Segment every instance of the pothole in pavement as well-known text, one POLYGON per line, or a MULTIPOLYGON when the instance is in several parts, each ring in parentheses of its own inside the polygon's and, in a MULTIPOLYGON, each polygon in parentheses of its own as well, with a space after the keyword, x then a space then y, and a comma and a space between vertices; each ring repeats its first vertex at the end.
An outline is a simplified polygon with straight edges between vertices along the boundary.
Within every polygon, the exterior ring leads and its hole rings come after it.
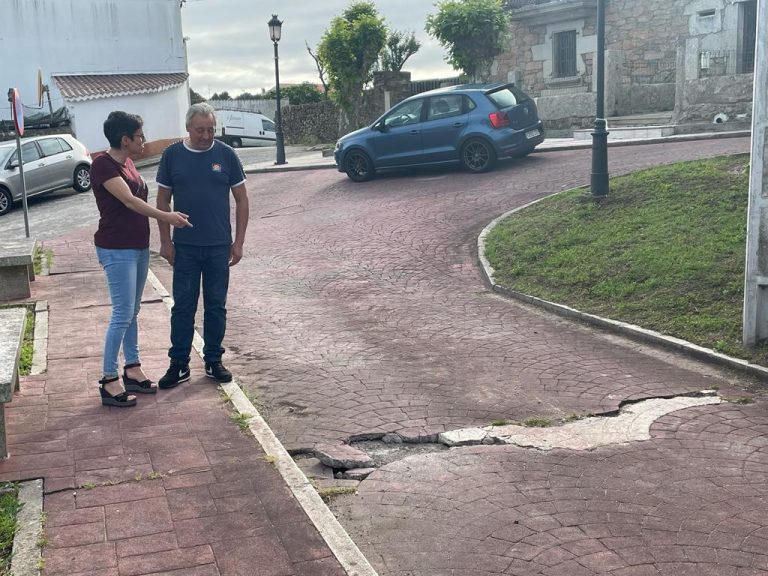
POLYGON ((596 416, 591 416, 557 426, 536 428, 515 424, 496 425, 455 430, 439 434, 434 443, 432 438, 404 439, 396 434, 356 436, 349 443, 317 445, 311 453, 295 455, 294 459, 324 498, 355 492, 359 483, 378 468, 409 456, 443 451, 453 447, 476 445, 512 444, 522 447, 543 450, 559 448, 575 450, 589 450, 605 445, 646 440, 650 438, 650 429, 655 421, 667 414, 690 407, 718 404, 724 401, 712 390, 671 397, 653 398, 623 403, 619 410, 596 416))
POLYGON ((361 441, 352 441, 350 445, 365 452, 370 456, 374 463, 376 468, 380 467, 412 455, 425 454, 447 450, 450 447, 441 443, 388 443, 381 440, 363 440, 361 441))

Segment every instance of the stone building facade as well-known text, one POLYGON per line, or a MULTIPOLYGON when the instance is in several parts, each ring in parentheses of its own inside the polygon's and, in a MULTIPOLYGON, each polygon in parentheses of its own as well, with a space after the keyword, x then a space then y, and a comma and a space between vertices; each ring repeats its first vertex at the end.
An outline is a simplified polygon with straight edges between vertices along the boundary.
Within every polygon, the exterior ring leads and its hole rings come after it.
MULTIPOLYGON (((717 76, 735 76, 728 82, 736 96, 735 113, 748 108, 754 55, 756 0, 605 0, 606 115, 617 116, 668 111, 677 119, 702 120, 723 102, 713 101, 712 110, 699 106, 693 115, 680 107, 689 104, 685 91, 700 95, 703 90, 688 83, 717 76)), ((538 100, 540 111, 551 129, 564 130, 590 126, 594 115, 596 28, 597 0, 505 0, 512 21, 507 36, 508 48, 493 62, 492 81, 513 81, 538 100)))

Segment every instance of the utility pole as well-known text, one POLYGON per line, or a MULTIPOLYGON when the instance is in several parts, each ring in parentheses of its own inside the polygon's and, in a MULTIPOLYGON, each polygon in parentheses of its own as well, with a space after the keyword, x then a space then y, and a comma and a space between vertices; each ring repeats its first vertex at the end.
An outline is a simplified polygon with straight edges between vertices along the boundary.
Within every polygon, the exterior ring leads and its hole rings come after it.
POLYGON ((765 90, 768 80, 768 0, 757 0, 757 25, 755 53, 750 171, 745 273, 744 303, 743 312, 743 344, 750 348, 768 337, 768 95, 765 90))
POLYGON ((598 0, 597 11, 597 43, 596 50, 597 54, 596 65, 596 116, 594 124, 592 151, 591 193, 593 197, 602 198, 607 196, 609 191, 608 159, 607 154, 607 139, 608 135, 604 109, 605 91, 605 10, 606 0, 598 0))

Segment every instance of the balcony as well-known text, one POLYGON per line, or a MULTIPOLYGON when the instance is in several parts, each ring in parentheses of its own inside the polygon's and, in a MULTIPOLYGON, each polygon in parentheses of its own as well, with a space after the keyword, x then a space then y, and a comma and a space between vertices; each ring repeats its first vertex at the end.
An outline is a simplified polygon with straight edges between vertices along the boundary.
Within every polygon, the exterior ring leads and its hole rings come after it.
POLYGON ((510 10, 510 16, 512 20, 519 21, 529 26, 534 25, 541 25, 589 17, 596 15, 597 0, 505 0, 504 4, 506 8, 510 10))

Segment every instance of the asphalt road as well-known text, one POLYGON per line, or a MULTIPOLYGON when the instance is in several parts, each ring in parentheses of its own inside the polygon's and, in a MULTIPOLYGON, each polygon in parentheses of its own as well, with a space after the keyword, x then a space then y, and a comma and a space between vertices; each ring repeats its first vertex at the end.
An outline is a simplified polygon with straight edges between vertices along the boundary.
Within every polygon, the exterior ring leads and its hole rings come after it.
MULTIPOLYGON (((92 192, 79 194, 70 188, 45 195, 29 198, 28 203, 29 211, 28 213, 30 236, 42 240, 55 238, 82 227, 96 227, 98 222, 98 212, 92 192)), ((16 203, 13 210, 0 218, 0 241, 25 237, 24 216, 21 203, 16 203)), ((275 157, 275 147, 255 147, 253 148, 241 148, 236 151, 244 165, 268 160, 275 157)), ((155 178, 157 168, 155 164, 140 169, 139 171, 148 183, 150 192, 150 202, 154 202, 156 193, 155 178)), ((286 155, 305 151, 305 147, 295 146, 287 146, 286 155)))

